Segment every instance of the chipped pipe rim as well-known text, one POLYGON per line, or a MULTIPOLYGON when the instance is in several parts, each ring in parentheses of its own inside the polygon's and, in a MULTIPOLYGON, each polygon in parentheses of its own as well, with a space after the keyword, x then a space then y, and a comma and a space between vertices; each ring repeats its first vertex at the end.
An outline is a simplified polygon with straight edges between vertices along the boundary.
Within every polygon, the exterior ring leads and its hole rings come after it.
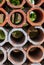
POLYGON ((0 31, 1 30, 4 32, 5 36, 5 37, 4 41, 0 43, 0 46, 2 46, 6 43, 4 42, 7 42, 7 34, 6 30, 2 27, 0 27, 0 31))
MULTIPOLYGON (((44 41, 44 36, 42 40, 43 41, 38 41, 38 42, 31 40, 31 39, 28 34, 28 42, 29 40, 32 44, 37 45, 41 45, 44 41)), ((40 26, 36 26, 34 27, 39 29, 42 30, 43 34, 44 33, 44 29, 40 26)))
POLYGON ((27 33, 21 28, 16 28, 18 29, 15 28, 13 29, 9 32, 9 41, 11 45, 17 47, 21 46, 21 47, 25 45, 27 41, 27 33), (13 43, 10 37, 12 32, 17 31, 17 30, 22 32, 24 34, 25 38, 24 42, 21 44, 17 44, 15 43, 14 45, 14 41, 13 43))
POLYGON ((8 52, 8 60, 13 64, 22 65, 26 60, 26 52, 22 49, 24 48, 20 48, 14 47, 9 51, 8 52), (16 49, 17 49, 23 52, 24 54, 24 58, 22 62, 17 62, 17 63, 14 61, 12 59, 10 55, 11 51, 15 50, 16 49))
POLYGON ((32 45, 28 48, 27 53, 27 57, 30 61, 34 63, 34 62, 37 63, 41 62, 43 60, 44 56, 44 52, 43 47, 39 45, 40 46, 36 46, 32 45), (36 49, 36 47, 41 49, 42 53, 43 53, 42 57, 38 60, 34 60, 30 57, 28 53, 31 48, 32 48, 35 47, 36 49))
POLYGON ((2 51, 4 55, 4 57, 2 61, 1 60, 0 64, 2 64, 6 61, 7 57, 6 50, 2 47, 0 47, 0 48, 2 51))

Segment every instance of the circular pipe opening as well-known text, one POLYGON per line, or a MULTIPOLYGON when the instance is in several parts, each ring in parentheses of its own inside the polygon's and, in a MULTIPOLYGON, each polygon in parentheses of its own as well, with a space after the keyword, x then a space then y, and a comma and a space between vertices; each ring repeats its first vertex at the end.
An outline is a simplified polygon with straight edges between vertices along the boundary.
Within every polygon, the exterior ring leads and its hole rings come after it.
POLYGON ((4 54, 2 50, 0 48, 0 62, 3 60, 4 56, 4 54))
POLYGON ((36 42, 42 41, 43 39, 43 37, 44 35, 42 30, 37 28, 35 28, 31 30, 29 34, 30 39, 36 42))
POLYGON ((28 55, 31 56, 29 57, 35 61, 36 59, 37 61, 42 57, 43 53, 41 49, 37 47, 33 47, 29 50, 28 55))
POLYGON ((42 0, 30 0, 31 3, 35 5, 39 4, 41 1, 42 0))
POLYGON ((12 51, 11 51, 10 55, 12 59, 16 62, 22 62, 24 57, 24 53, 20 50, 16 49, 12 51))
POLYGON ((4 22, 5 18, 5 14, 1 11, 0 12, 0 24, 2 24, 4 22))
POLYGON ((29 15, 30 20, 35 23, 41 22, 43 18, 43 13, 39 10, 32 10, 29 15))
POLYGON ((24 42, 25 38, 24 34, 23 33, 23 32, 17 30, 13 32, 12 31, 11 37, 10 37, 13 42, 17 44, 22 44, 24 42))
POLYGON ((0 43, 4 41, 5 39, 5 34, 3 30, 0 30, 0 43))
POLYGON ((21 4, 22 2, 22 0, 9 0, 12 5, 17 6, 21 4))
POLYGON ((10 20, 11 18, 11 22, 16 25, 18 25, 22 24, 23 20, 23 18, 24 18, 22 14, 18 12, 16 12, 12 14, 10 20))

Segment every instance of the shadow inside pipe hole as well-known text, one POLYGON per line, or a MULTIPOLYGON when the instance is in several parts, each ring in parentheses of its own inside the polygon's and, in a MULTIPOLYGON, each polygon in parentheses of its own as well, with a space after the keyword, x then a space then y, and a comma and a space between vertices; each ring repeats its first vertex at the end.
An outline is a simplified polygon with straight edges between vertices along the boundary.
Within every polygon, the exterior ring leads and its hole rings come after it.
POLYGON ((24 55, 22 51, 15 49, 17 50, 13 50, 10 55, 12 59, 16 62, 22 62, 24 57, 24 55))
POLYGON ((38 60, 42 57, 43 53, 41 49, 36 47, 37 48, 31 48, 28 54, 29 54, 30 57, 35 60, 38 60))

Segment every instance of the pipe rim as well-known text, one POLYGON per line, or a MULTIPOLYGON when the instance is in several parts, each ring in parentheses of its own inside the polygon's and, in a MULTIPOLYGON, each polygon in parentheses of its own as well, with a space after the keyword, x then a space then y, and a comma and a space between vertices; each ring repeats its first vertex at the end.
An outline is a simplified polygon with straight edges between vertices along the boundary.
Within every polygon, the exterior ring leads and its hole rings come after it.
POLYGON ((13 10, 9 15, 9 22, 8 22, 10 25, 11 26, 14 28, 15 27, 16 28, 23 27, 26 22, 26 14, 22 11, 24 10, 19 9, 17 10, 13 10), (21 13, 23 17, 23 20, 21 24, 17 25, 13 24, 10 19, 12 14, 14 13, 18 13, 17 12, 21 13))
POLYGON ((8 0, 7 3, 11 8, 20 8, 25 4, 25 0, 22 0, 22 3, 18 6, 12 5, 8 0))
POLYGON ((44 53, 43 48, 42 46, 33 46, 31 45, 27 51, 27 57, 30 61, 34 63, 34 62, 37 63, 41 62, 41 60, 43 60, 44 53), (38 60, 34 60, 30 57, 29 57, 28 53, 31 48, 32 48, 35 47, 36 49, 36 47, 41 49, 41 50, 43 53, 42 57, 38 60))
POLYGON ((8 57, 9 61, 13 64, 22 65, 26 60, 26 52, 21 48, 12 48, 8 53, 8 57), (17 62, 11 60, 12 58, 10 56, 11 51, 15 50, 16 49, 17 49, 23 52, 24 54, 24 58, 22 62, 18 63, 19 62, 15 63, 17 62))
MULTIPOLYGON (((32 44, 37 45, 41 45, 43 43, 44 39, 44 36, 42 40, 37 42, 32 40, 31 39, 28 34, 28 42, 29 40, 32 44)), ((37 28, 43 31, 44 34, 43 28, 40 26, 35 26, 35 28, 37 28)))
POLYGON ((4 41, 0 43, 0 46, 2 46, 6 43, 4 42, 7 42, 7 33, 5 29, 1 27, 0 26, 0 30, 2 30, 5 34, 5 40, 4 41))
POLYGON ((7 56, 6 52, 4 48, 0 47, 0 48, 3 52, 4 56, 3 60, 0 62, 0 64, 2 64, 6 61, 7 57, 7 56))
POLYGON ((9 41, 12 46, 17 46, 15 47, 24 46, 26 44, 27 40, 27 35, 25 31, 23 29, 19 28, 20 29, 16 28, 18 29, 14 28, 16 29, 12 29, 9 34, 9 41), (25 38, 24 42, 21 44, 14 44, 14 41, 13 43, 10 37, 12 32, 17 31, 17 30, 22 32, 24 34, 25 38))

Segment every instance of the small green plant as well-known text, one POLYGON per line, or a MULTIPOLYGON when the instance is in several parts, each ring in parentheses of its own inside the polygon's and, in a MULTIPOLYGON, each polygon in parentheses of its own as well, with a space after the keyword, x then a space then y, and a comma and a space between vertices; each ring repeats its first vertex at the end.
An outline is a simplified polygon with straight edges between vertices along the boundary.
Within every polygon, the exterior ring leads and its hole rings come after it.
POLYGON ((36 20, 37 16, 35 12, 33 10, 30 14, 30 20, 33 22, 36 20))
POLYGON ((14 15, 13 13, 12 19, 12 23, 17 25, 21 23, 22 18, 20 14, 19 13, 15 13, 14 15))
POLYGON ((2 0, 0 0, 0 3, 2 3, 2 0))
POLYGON ((14 5, 20 5, 20 0, 10 0, 10 2, 14 5))
POLYGON ((5 39, 5 35, 3 31, 1 29, 0 32, 0 41, 4 40, 5 39))
POLYGON ((23 33, 22 35, 22 32, 18 31, 14 31, 12 34, 13 37, 17 39, 22 37, 23 33))

